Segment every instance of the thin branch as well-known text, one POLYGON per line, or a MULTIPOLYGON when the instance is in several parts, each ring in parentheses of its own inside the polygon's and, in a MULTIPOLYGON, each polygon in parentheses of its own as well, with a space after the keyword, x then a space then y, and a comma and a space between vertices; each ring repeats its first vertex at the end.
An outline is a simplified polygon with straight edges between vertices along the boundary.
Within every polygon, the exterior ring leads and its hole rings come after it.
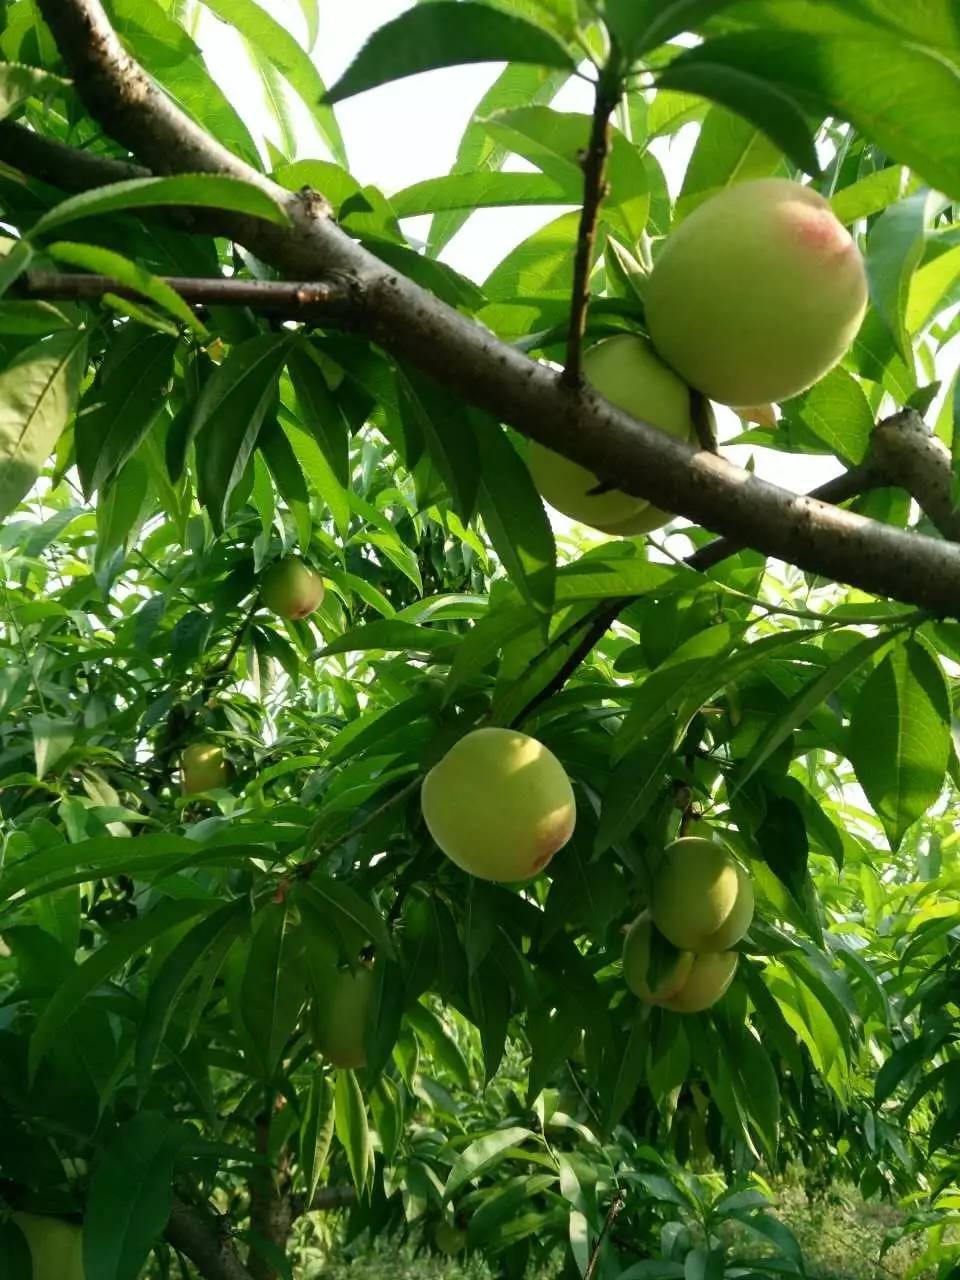
POLYGON ((202 695, 206 698, 216 685, 222 675, 228 672, 243 642, 245 636, 255 615, 260 607, 259 592, 256 600, 244 616, 235 632, 228 650, 224 658, 213 667, 203 678, 201 689, 202 695))
POLYGON ((328 854, 344 844, 372 824, 384 814, 415 792, 422 783, 422 774, 417 775, 357 823, 330 841, 317 843, 317 825, 308 832, 305 843, 307 849, 317 847, 319 851, 314 857, 299 864, 294 873, 298 879, 308 878, 328 854))
POLYGON ((616 67, 602 69, 597 85, 589 144, 583 158, 584 190, 574 267, 569 330, 563 381, 568 386, 576 388, 581 384, 581 349, 586 327, 590 296, 590 278, 593 262, 599 212, 607 191, 606 172, 611 143, 610 116, 619 98, 616 67))
POLYGON ((356 1192, 354 1187, 350 1185, 341 1185, 318 1188, 311 1202, 307 1204, 304 1196, 300 1195, 291 1197, 291 1206, 294 1220, 308 1212, 323 1212, 346 1207, 356 1202, 356 1192))
POLYGON ((872 453, 890 483, 905 488, 945 538, 952 542, 960 542, 960 511, 953 499, 954 477, 950 451, 943 442, 929 431, 919 414, 912 410, 906 410, 881 423, 874 429, 871 440, 872 453))
POLYGON ((81 97, 101 126, 159 172, 222 172, 253 182, 284 208, 292 224, 284 227, 224 211, 219 229, 291 278, 310 279, 345 271, 355 284, 350 324, 400 361, 408 361, 457 395, 625 491, 677 513, 721 535, 812 572, 943 615, 955 615, 960 607, 960 549, 946 542, 905 531, 788 492, 702 450, 697 451, 615 408, 591 390, 573 391, 548 365, 535 363, 359 246, 327 217, 327 205, 315 192, 284 192, 205 135, 129 57, 110 28, 99 0, 38 0, 81 97))
MULTIPOLYGON (((276 314, 292 320, 331 319, 353 300, 350 280, 340 276, 312 282, 272 281, 245 279, 166 276, 161 278, 190 305, 200 307, 213 305, 247 307, 264 314, 276 314)), ((90 301, 99 299, 107 293, 134 300, 141 300, 144 296, 109 275, 31 271, 24 274, 11 289, 12 295, 27 299, 90 301)))
POLYGON ((563 688, 566 683, 614 623, 619 614, 636 597, 621 597, 597 607, 596 616, 575 647, 546 686, 531 698, 511 721, 512 726, 518 725, 529 718, 540 706, 563 688))
POLYGON ((204 1280, 252 1280, 250 1272, 243 1266, 231 1240, 229 1225, 225 1219, 212 1216, 175 1197, 165 1235, 171 1245, 192 1262, 204 1280))
POLYGON ((592 1280, 595 1274, 604 1240, 621 1212, 625 1206, 626 1200, 623 1191, 617 1191, 611 1203, 584 1275, 584 1280, 592 1280))
MULTIPOLYGON (((595 619, 561 667, 547 685, 531 699, 512 721, 515 726, 527 719, 545 702, 560 690, 614 623, 621 613, 636 597, 619 597, 597 606, 595 619)), ((839 502, 846 501, 883 482, 874 466, 866 465, 851 469, 806 495, 812 500, 839 502)), ((703 573, 743 549, 743 545, 731 539, 723 538, 712 541, 678 562, 703 573)))

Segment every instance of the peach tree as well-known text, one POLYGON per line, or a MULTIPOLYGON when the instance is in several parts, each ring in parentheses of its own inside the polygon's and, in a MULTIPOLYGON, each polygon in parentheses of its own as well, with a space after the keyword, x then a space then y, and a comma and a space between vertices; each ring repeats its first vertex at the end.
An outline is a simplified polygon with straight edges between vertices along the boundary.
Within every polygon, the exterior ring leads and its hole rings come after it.
POLYGON ((771 1179, 793 1160, 818 1184, 849 1178, 868 1196, 908 1197, 932 1267, 950 1274, 957 1165, 958 758, 951 727, 960 659, 957 342, 960 337, 960 25, 952 0, 430 0, 376 31, 337 84, 323 84, 310 53, 323 30, 318 0, 3 0, 0 54, 0 1272, 5 1280, 136 1280, 137 1276, 249 1280, 306 1275, 329 1240, 410 1231, 441 1252, 477 1251, 510 1278, 557 1256, 565 1275, 604 1280, 804 1274, 797 1242, 771 1211, 771 1179), (404 76, 477 62, 494 64, 450 172, 390 194, 351 175, 336 104, 404 76), (471 216, 542 205, 549 219, 479 281, 452 269, 443 252, 471 216), (210 74, 201 37, 232 26, 252 92, 264 93, 277 118, 257 128, 210 74), (828 478, 810 495, 770 482, 815 460, 828 478), (662 161, 679 134, 693 142, 681 182, 668 184, 662 161), (590 99, 582 113, 554 105, 575 82, 590 99))

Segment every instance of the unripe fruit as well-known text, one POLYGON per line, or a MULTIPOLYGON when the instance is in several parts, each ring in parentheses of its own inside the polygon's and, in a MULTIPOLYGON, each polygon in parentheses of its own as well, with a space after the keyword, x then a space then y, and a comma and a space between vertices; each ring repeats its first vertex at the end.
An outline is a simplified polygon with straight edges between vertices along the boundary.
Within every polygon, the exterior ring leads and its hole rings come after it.
POLYGON ((345 1068, 359 1068, 366 1065, 365 1031, 369 1005, 374 983, 374 974, 369 966, 362 964, 355 971, 331 969, 329 984, 322 1007, 318 1007, 315 1022, 316 1047, 334 1066, 345 1068))
POLYGON ((656 927, 678 948, 699 953, 726 951, 742 938, 751 923, 754 907, 754 894, 749 877, 725 846, 715 841, 698 837, 683 837, 668 845, 654 877, 650 912, 656 927))
POLYGON ((657 1002, 664 1007, 677 1013, 694 1013, 703 1011, 718 1001, 730 986, 738 964, 738 953, 731 951, 711 952, 696 956, 686 981, 680 989, 670 997, 657 1002))
POLYGON ((482 879, 505 882, 522 881, 538 873, 571 837, 577 816, 571 783, 558 759, 536 739, 513 730, 492 727, 475 730, 459 740, 427 775, 422 786, 421 800, 424 819, 434 841, 457 866, 482 879))
POLYGON ((673 519, 673 515, 647 502, 637 513, 625 520, 614 524, 593 526, 599 531, 612 536, 628 537, 642 535, 658 529, 673 519))
POLYGON ((215 744, 200 742, 189 745, 184 751, 181 758, 181 780, 182 794, 187 795, 209 791, 226 785, 229 780, 231 771, 229 763, 225 759, 223 749, 215 744))
POLYGON ((85 1280, 82 1258, 82 1231, 80 1227, 57 1218, 18 1212, 13 1215, 13 1220, 25 1236, 31 1252, 33 1264, 33 1280, 85 1280))
MULTIPOLYGON (((606 339, 587 350, 583 360, 584 376, 602 396, 631 415, 650 423, 678 439, 689 440, 693 433, 689 387, 657 358, 645 338, 625 334, 606 339)), ((617 527, 634 521, 650 508, 650 503, 613 488, 598 494, 590 493, 602 483, 592 472, 535 442, 528 453, 528 466, 539 492, 550 505, 569 517, 605 532, 628 535, 617 527)), ((670 518, 663 515, 651 529, 670 518)))
POLYGON ((648 912, 644 912, 631 925, 625 937, 623 949, 623 973, 626 984, 635 995, 648 1002, 657 1002, 670 998, 682 989, 694 963, 693 952, 676 950, 655 930, 648 912), (651 954, 652 946, 657 948, 656 954, 659 971, 654 987, 650 987, 651 954))
POLYGON ((261 598, 266 607, 283 619, 292 620, 305 618, 315 610, 322 601, 325 592, 323 582, 319 575, 296 558, 288 557, 276 562, 265 571, 261 580, 261 598))
POLYGON ((658 354, 692 386, 716 401, 737 407, 782 401, 812 386, 842 358, 858 331, 867 306, 868 292, 864 263, 852 236, 834 215, 827 201, 811 188, 783 179, 771 178, 734 185, 703 203, 668 236, 644 292, 647 327, 658 354))
POLYGON ((445 1221, 440 1221, 434 1229, 434 1243, 437 1250, 445 1255, 452 1256, 462 1251, 466 1243, 467 1236, 465 1232, 450 1224, 445 1221))

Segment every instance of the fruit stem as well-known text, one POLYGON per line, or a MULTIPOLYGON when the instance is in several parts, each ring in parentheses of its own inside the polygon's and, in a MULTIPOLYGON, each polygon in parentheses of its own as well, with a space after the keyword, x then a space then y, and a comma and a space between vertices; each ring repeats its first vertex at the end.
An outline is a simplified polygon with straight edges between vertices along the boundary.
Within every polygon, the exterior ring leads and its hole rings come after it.
POLYGON ((702 450, 715 454, 719 452, 714 426, 713 418, 707 398, 697 390, 690 388, 690 397, 691 415, 698 441, 702 450))

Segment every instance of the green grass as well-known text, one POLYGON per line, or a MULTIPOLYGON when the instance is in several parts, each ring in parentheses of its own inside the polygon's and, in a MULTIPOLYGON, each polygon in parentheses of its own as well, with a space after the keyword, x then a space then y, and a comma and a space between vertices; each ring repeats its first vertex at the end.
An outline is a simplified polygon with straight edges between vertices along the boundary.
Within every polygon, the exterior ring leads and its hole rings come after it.
MULTIPOLYGON (((931 1271, 910 1273, 923 1248, 923 1239, 914 1236, 897 1244, 880 1258, 885 1237, 904 1221, 904 1214, 890 1203, 864 1201, 853 1187, 836 1185, 813 1197, 806 1193, 801 1182, 791 1178, 777 1187, 777 1215, 792 1229, 802 1247, 810 1280, 909 1280, 923 1280, 931 1271)), ((444 1257, 418 1240, 380 1239, 369 1242, 363 1240, 346 1247, 333 1242, 328 1249, 306 1245, 295 1273, 297 1280, 497 1280, 498 1269, 477 1256, 444 1257)), ((555 1280, 560 1266, 528 1276, 528 1280, 555 1280)))
POLYGON ((885 1236, 903 1222, 904 1214, 894 1205, 877 1201, 864 1201, 853 1187, 835 1185, 813 1199, 799 1185, 783 1185, 778 1192, 778 1214, 793 1231, 802 1247, 809 1275, 815 1280, 904 1280, 923 1247, 923 1239, 915 1237, 901 1241, 880 1257, 885 1236))
MULTIPOLYGON (((446 1257, 416 1240, 401 1241, 381 1238, 368 1243, 364 1241, 347 1247, 333 1246, 329 1252, 322 1254, 307 1247, 302 1254, 302 1266, 296 1270, 296 1280, 496 1280, 500 1272, 477 1255, 446 1257)), ((529 1276, 527 1280, 554 1280, 560 1269, 559 1264, 556 1268, 542 1269, 529 1276)))

